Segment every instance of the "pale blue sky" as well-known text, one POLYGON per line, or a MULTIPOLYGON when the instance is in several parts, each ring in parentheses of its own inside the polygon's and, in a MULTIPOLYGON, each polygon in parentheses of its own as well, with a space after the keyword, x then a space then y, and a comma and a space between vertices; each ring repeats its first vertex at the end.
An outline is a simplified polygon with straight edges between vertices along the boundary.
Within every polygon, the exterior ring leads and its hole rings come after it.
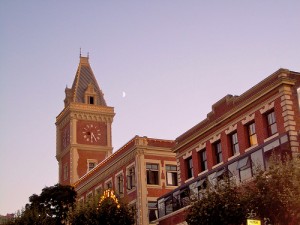
POLYGON ((205 118, 211 109, 211 105, 227 94, 239 95, 281 67, 300 72, 300 1, 253 0, 249 1, 183 1, 174 0, 156 1, 65 1, 1 0, 0 5, 0 85, 1 112, 0 117, 0 214, 10 213, 22 208, 28 201, 28 197, 34 193, 39 194, 43 187, 54 185, 58 179, 58 169, 55 157, 55 118, 63 108, 64 90, 67 85, 71 87, 79 61, 79 50, 81 46, 83 55, 90 52, 90 62, 95 75, 109 105, 115 107, 116 116, 113 125, 113 145, 116 150, 136 135, 167 139, 174 139, 181 134, 205 118), (122 91, 126 91, 126 98, 122 97, 122 91))

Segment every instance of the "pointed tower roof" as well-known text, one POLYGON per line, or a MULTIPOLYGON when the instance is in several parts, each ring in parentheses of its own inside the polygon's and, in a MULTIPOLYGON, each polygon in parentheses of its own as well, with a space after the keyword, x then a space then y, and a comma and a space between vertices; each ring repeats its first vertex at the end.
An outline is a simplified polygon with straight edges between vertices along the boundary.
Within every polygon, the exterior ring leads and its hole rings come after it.
POLYGON ((74 81, 73 80, 72 89, 66 88, 66 95, 69 95, 69 99, 71 102, 82 103, 86 103, 86 94, 91 92, 95 94, 95 100, 94 104, 96 105, 107 106, 104 97, 104 95, 99 86, 91 68, 89 62, 89 57, 84 57, 80 56, 80 60, 79 64, 74 81))

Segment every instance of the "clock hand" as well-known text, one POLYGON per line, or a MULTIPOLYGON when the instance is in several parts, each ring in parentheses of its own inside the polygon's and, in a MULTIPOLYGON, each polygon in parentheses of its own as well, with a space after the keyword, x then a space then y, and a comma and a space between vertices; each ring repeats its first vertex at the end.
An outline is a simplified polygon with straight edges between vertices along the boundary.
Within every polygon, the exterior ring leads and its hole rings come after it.
POLYGON ((93 137, 96 142, 97 142, 97 140, 93 133, 91 133, 91 140, 93 137))

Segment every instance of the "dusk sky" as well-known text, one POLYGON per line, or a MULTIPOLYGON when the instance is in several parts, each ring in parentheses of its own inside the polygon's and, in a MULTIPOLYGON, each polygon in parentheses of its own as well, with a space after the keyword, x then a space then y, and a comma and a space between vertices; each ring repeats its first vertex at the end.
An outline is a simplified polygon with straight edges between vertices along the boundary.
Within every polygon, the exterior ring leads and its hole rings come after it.
POLYGON ((115 152, 136 135, 165 139, 174 139, 204 119, 211 110, 211 105, 229 93, 238 96, 280 68, 285 68, 300 72, 300 1, 279 0, 219 1, 190 0, 112 1, 75 1, 1 0, 0 5, 0 98, 1 102, 0 121, 0 214, 12 213, 26 205, 29 196, 35 193, 40 194, 42 188, 58 183, 58 164, 55 158, 56 148, 56 134, 55 119, 64 107, 65 87, 72 85, 79 62, 80 47, 84 57, 89 52, 91 66, 108 105, 114 107, 116 113, 113 124, 112 137, 115 152))

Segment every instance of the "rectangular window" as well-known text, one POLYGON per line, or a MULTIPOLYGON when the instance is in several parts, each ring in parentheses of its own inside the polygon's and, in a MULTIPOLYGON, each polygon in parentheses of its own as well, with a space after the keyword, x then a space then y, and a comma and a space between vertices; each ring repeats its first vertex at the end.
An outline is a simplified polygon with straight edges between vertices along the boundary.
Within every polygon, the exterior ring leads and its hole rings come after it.
POLYGON ((106 183, 106 189, 112 189, 112 185, 113 187, 112 182, 113 181, 110 181, 106 183))
POLYGON ((158 213, 157 202, 148 202, 148 208, 149 222, 156 220, 158 217, 158 213))
POLYGON ((200 166, 200 171, 202 172, 206 170, 207 170, 207 158, 206 149, 202 150, 197 154, 199 154, 200 166))
POLYGON ((122 174, 118 176, 117 177, 117 193, 119 194, 123 194, 123 175, 122 174))
POLYGON ((250 123, 247 128, 248 130, 249 143, 250 147, 257 144, 258 143, 257 140, 257 136, 255 126, 255 122, 251 123, 250 123))
POLYGON ((221 142, 219 141, 215 143, 214 144, 213 148, 214 147, 215 160, 215 164, 218 164, 222 162, 223 161, 222 156, 222 151, 221 142))
POLYGON ((98 196, 100 196, 102 193, 102 186, 97 186, 99 187, 96 187, 95 191, 95 195, 98 196))
POLYGON ((147 163, 146 165, 147 179, 147 184, 156 185, 160 184, 159 183, 159 177, 158 164, 147 163))
POLYGON ((88 96, 88 104, 94 104, 94 97, 92 96, 88 96))
POLYGON ((89 166, 88 170, 89 168, 89 171, 93 169, 95 169, 93 168, 97 165, 96 164, 95 162, 89 162, 88 166, 89 166))
POLYGON ((135 167, 133 166, 128 169, 127 170, 127 188, 128 190, 132 190, 135 186, 135 167))
POLYGON ((166 165, 167 182, 167 186, 176 186, 178 185, 177 176, 177 166, 173 165, 166 165))
POLYGON ((186 164, 187 175, 187 179, 192 178, 194 176, 193 171, 193 164, 192 157, 190 157, 185 160, 186 164))
POLYGON ((272 111, 266 114, 267 123, 268 135, 269 137, 277 133, 277 125, 274 111, 272 111))
POLYGON ((233 132, 235 133, 232 133, 230 138, 231 140, 231 145, 232 155, 235 155, 239 153, 239 146, 237 132, 233 132))

